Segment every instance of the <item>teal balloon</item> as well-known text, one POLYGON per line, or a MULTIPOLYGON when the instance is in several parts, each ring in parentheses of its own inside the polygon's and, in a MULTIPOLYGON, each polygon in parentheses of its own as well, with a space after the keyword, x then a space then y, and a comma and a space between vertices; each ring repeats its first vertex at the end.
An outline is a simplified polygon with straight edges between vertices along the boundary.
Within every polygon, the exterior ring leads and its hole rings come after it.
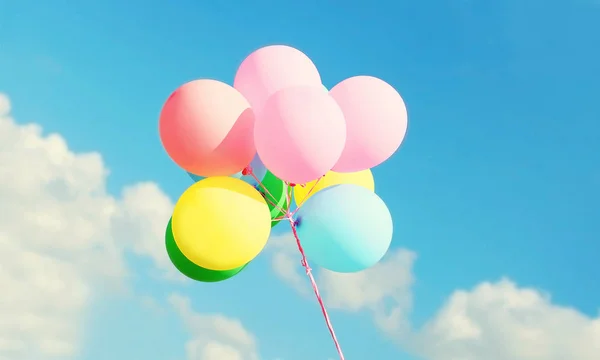
POLYGON ((324 268, 335 272, 350 273, 364 270, 378 263, 386 253, 391 244, 393 232, 393 224, 392 217, 388 208, 382 199, 373 192, 361 186, 350 184, 342 184, 327 188, 316 193, 304 202, 298 211, 296 219, 298 236, 307 256, 308 260, 324 268))

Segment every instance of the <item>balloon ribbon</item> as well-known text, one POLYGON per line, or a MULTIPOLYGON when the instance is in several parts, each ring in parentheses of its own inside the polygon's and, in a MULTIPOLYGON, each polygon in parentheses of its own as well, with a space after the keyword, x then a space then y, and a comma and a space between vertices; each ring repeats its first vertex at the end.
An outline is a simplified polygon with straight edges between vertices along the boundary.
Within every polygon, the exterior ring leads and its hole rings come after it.
MULTIPOLYGON (((295 238, 297 247, 301 255, 301 265, 303 266, 310 281, 315 295, 319 304, 320 308, 333 341, 340 359, 341 360, 345 360, 342 350, 337 338, 332 324, 319 290, 313 275, 303 248, 297 232, 297 228, 298 222, 292 218, 298 209, 293 212, 289 210, 291 201, 291 197, 289 191, 286 190, 286 206, 284 218, 288 220, 290 224, 294 238, 295 238)), ((254 174, 251 167, 247 166, 242 172, 243 175, 251 175, 257 183, 263 188, 267 195, 272 196, 262 183, 254 174)), ((317 180, 312 189, 309 190, 308 194, 310 194, 319 181, 317 180)), ((292 187, 297 185, 295 184, 288 183, 287 185, 292 187)))
POLYGON ((305 254, 299 238, 297 232, 296 223, 290 215, 288 218, 292 231, 294 237, 299 251, 302 257, 301 262, 302 266, 306 269, 306 274, 309 278, 315 295, 319 304, 327 326, 334 343, 339 356, 341 360, 345 359, 340 345, 338 341, 332 324, 315 280, 312 274, 312 270, 309 265, 305 254))

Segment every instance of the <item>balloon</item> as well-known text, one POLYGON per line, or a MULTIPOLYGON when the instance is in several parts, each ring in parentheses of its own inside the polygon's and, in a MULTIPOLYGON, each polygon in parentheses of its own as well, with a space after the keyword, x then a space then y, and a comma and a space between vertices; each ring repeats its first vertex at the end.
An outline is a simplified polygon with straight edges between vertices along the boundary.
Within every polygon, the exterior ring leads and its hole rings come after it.
MULTIPOLYGON (((255 155, 250 165, 252 169, 254 176, 260 181, 263 179, 267 171, 266 167, 264 165, 258 156, 259 155, 255 155)), ((237 178, 242 180, 253 186, 258 184, 255 178, 251 175, 243 175, 241 171, 237 173, 230 176, 236 178, 237 178)), ((191 179, 195 182, 202 180, 205 177, 200 176, 187 172, 191 179)))
POLYGON ((371 171, 369 169, 358 172, 348 173, 339 173, 332 171, 329 172, 319 180, 312 181, 304 186, 294 186, 294 196, 297 203, 301 205, 308 198, 309 198, 319 191, 334 185, 343 184, 354 184, 362 186, 374 192, 374 179, 371 171))
MULTIPOLYGON (((271 219, 275 219, 284 215, 285 213, 278 209, 287 210, 286 196, 285 192, 287 188, 291 197, 292 190, 283 181, 275 176, 266 169, 260 160, 256 165, 252 165, 254 173, 254 166, 257 166, 258 175, 255 176, 261 181, 261 185, 250 175, 242 175, 241 172, 231 176, 234 178, 239 178, 235 175, 240 175, 239 179, 253 186, 265 198, 271 214, 271 219)), ((196 182, 205 178, 190 173, 187 174, 196 182)), ((280 220, 272 220, 271 227, 275 226, 280 220)), ((257 155, 254 159, 259 159, 257 155)))
POLYGON ((354 172, 371 168, 385 161, 398 149, 404 138, 407 130, 407 111, 403 100, 399 94, 392 86, 377 78, 368 76, 356 76, 344 80, 331 89, 329 93, 337 102, 344 114, 347 128, 347 137, 344 151, 332 170, 339 172, 354 172))
POLYGON ((255 142, 258 154, 267 168, 275 175, 285 181, 297 184, 302 184, 317 179, 329 171, 338 160, 344 146, 346 133, 343 114, 333 99, 318 86, 289 87, 279 91, 269 98, 260 116, 255 123, 255 142))
POLYGON ((297 232, 307 257, 322 267, 337 272, 357 272, 368 268, 376 264, 386 253, 391 243, 393 231, 392 217, 385 203, 373 192, 361 186, 352 184, 342 184, 330 187, 319 192, 305 201, 297 213, 297 232))
POLYGON ((265 176, 267 172, 267 168, 265 167, 257 153, 250 164, 250 166, 252 169, 253 176, 251 175, 243 175, 241 171, 231 176, 237 178, 238 178, 248 183, 253 186, 257 185, 258 181, 262 181, 265 176))
POLYGON ((227 176, 240 171, 251 162, 256 152, 253 141, 254 115, 247 100, 234 88, 219 81, 204 79, 186 83, 175 91, 167 100, 160 115, 159 126, 160 137, 165 150, 174 162, 186 171, 199 176, 227 176))
POLYGON ((247 266, 245 265, 231 270, 219 271, 209 270, 196 265, 185 257, 178 248, 172 233, 172 225, 170 219, 166 230, 165 239, 167 252, 170 259, 174 266, 184 275, 194 280, 202 282, 219 282, 230 278, 236 275, 247 266))
POLYGON ((197 265, 210 270, 229 270, 245 265, 257 256, 265 246, 269 237, 271 225, 271 218, 269 208, 260 193, 250 185, 239 179, 224 176, 207 178, 193 184, 181 195, 174 208, 172 224, 173 235, 180 250, 188 259, 197 265))
POLYGON ((270 211, 272 221, 270 226, 273 227, 281 220, 273 220, 284 215, 288 208, 287 203, 286 190, 291 199, 291 188, 280 179, 268 171, 261 183, 261 185, 256 185, 257 190, 265 197, 270 211), (284 212, 280 211, 284 209, 284 212))
POLYGON ((312 61, 302 52, 294 48, 283 45, 273 45, 261 48, 250 54, 242 63, 238 69, 234 81, 234 87, 244 95, 251 105, 255 112, 261 111, 268 98, 277 91, 289 87, 308 85, 321 85, 321 79, 318 70, 312 61))

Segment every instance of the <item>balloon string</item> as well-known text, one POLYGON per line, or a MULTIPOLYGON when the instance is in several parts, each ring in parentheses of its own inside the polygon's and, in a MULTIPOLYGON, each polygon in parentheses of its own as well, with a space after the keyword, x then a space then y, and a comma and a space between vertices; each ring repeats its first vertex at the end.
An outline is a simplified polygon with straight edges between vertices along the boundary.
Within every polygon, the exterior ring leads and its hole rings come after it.
POLYGON ((286 215, 289 211, 289 209, 291 205, 291 192, 289 191, 290 187, 294 187, 296 185, 285 182, 286 186, 286 215))
MULTIPOLYGON (((297 233, 297 226, 296 221, 293 219, 293 215, 299 210, 301 204, 299 204, 296 210, 290 212, 291 198, 289 187, 295 186, 295 184, 290 184, 286 182, 286 211, 272 202, 269 202, 276 208, 286 215, 279 220, 288 219, 299 251, 301 255, 301 265, 305 268, 306 274, 309 278, 315 295, 319 304, 327 326, 339 356, 340 360, 345 360, 343 353, 324 303, 313 275, 304 251, 297 233)), ((256 181, 266 194, 268 194, 274 201, 276 199, 255 175, 249 165, 242 172, 243 175, 249 175, 256 181)), ((307 193, 307 197, 314 190, 321 178, 319 178, 307 193)))
MULTIPOLYGON (((257 177, 254 173, 252 167, 248 166, 242 171, 243 176, 244 175, 248 175, 252 177, 258 184, 262 189, 266 195, 269 195, 272 199, 272 201, 269 201, 265 195, 265 200, 267 200, 271 205, 282 213, 286 213, 286 210, 285 210, 273 202, 278 200, 275 197, 268 189, 257 177)), ((287 193, 287 189, 286 187, 286 191, 287 193)))
MULTIPOLYGON (((267 196, 263 196, 267 203, 271 205, 275 208, 281 212, 285 212, 280 207, 271 200, 266 197, 267 196)), ((274 220, 278 220, 278 219, 272 219, 274 220)))
POLYGON ((301 263, 306 270, 306 274, 309 278, 315 295, 319 304, 327 326, 336 348, 337 352, 339 356, 340 360, 345 360, 342 350, 337 338, 332 324, 315 280, 312 274, 312 270, 309 265, 303 248, 297 233, 297 223, 293 220, 291 212, 288 209, 287 215, 292 231, 294 237, 296 241, 297 246, 302 258, 301 263))
MULTIPOLYGON (((319 178, 318 178, 309 190, 305 196, 301 204, 297 204, 297 208, 291 213, 292 216, 295 215, 298 210, 299 210, 303 202, 309 197, 316 187, 321 179, 323 178, 323 176, 319 178)), ((297 199, 296 200, 297 202, 297 199)))

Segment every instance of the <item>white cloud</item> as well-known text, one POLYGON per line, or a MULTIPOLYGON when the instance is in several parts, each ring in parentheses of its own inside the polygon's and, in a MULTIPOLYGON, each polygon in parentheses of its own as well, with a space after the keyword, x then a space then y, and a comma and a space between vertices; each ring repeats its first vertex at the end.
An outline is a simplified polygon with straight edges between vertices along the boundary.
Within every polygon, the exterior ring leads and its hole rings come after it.
MULTIPOLYGON (((407 250, 396 250, 391 252, 376 266, 359 273, 345 274, 317 269, 313 270, 320 290, 324 297, 327 308, 349 311, 369 310, 380 327, 393 331, 406 330, 407 323, 406 314, 412 306, 411 289, 414 279, 412 272, 412 267, 417 255, 407 250)), ((304 296, 312 296, 308 280, 304 274, 295 240, 291 234, 283 234, 270 238, 268 251, 272 254, 271 261, 274 272, 277 276, 304 296)))
MULTIPOLYGON (((420 329, 412 329, 408 316, 412 307, 412 268, 416 255, 406 250, 394 250, 376 266, 363 272, 351 274, 341 274, 324 271, 318 271, 318 280, 328 308, 349 311, 369 311, 380 329, 401 346, 427 360, 563 360, 567 359, 586 360, 596 360, 600 351, 600 317, 592 318, 574 309, 553 304, 549 296, 536 289, 521 288, 509 280, 480 284, 470 291, 456 291, 446 302, 435 316, 420 329)), ((273 268, 284 281, 292 280, 291 285, 297 288, 301 273, 293 263, 282 264, 281 253, 292 254, 292 246, 273 245, 273 268)), ((284 242, 285 235, 275 240, 280 244, 284 242)))
POLYGON ((18 126, 9 117, 0 117, 0 249, 0 286, 3 290, 0 299, 0 353, 15 359, 51 355, 70 355, 75 352, 80 316, 90 299, 92 290, 88 283, 88 277, 104 272, 100 265, 104 264, 114 277, 122 276, 125 270, 116 246, 106 235, 110 229, 110 218, 118 206, 115 200, 105 195, 102 188, 105 170, 98 154, 75 155, 69 151, 63 139, 56 135, 42 137, 40 128, 34 125, 18 126))
POLYGON ((91 301, 109 286, 117 288, 128 273, 122 252, 129 249, 140 255, 149 256, 160 269, 169 269, 163 245, 163 232, 172 206, 171 202, 155 184, 147 183, 133 185, 125 189, 121 198, 116 198, 106 193, 105 180, 108 173, 99 153, 74 153, 70 151, 64 139, 57 134, 43 135, 40 126, 16 124, 10 116, 10 103, 5 95, 0 94, 0 214, 0 324, 0 356, 13 360, 47 359, 56 356, 63 358, 75 355, 81 345, 82 319, 91 301))
POLYGON ((5 116, 10 113, 11 107, 10 102, 8 98, 5 94, 0 93, 0 116, 5 116))
POLYGON ((305 277, 300 271, 304 271, 300 260, 301 258, 294 239, 291 234, 273 235, 269 240, 266 251, 272 254, 271 263, 274 271, 277 276, 304 296, 310 295, 310 288, 305 277))
POLYGON ((163 193, 156 183, 145 182, 123 189, 121 202, 111 221, 111 233, 112 237, 121 241, 123 246, 140 256, 146 256, 152 259, 156 268, 161 271, 164 277, 181 281, 187 279, 174 269, 164 248, 164 237, 166 225, 171 215, 173 206, 172 202, 167 195, 163 193))
POLYGON ((553 304, 549 296, 537 290, 529 288, 520 288, 514 283, 506 279, 495 283, 482 283, 470 291, 457 291, 453 294, 435 317, 413 336, 414 350, 425 358, 432 360, 480 359, 497 360, 563 360, 567 359, 588 360, 597 360, 600 353, 600 318, 591 318, 574 309, 553 304))
POLYGON ((154 297, 147 295, 141 295, 143 296, 138 296, 138 300, 141 307, 150 313, 154 314, 155 315, 162 315, 166 314, 166 310, 164 308, 154 297))
POLYGON ((185 324, 191 334, 191 338, 186 345, 187 360, 258 360, 257 345, 254 337, 242 324, 239 320, 229 318, 219 314, 202 314, 195 312, 191 305, 190 299, 178 294, 174 294, 169 297, 169 302, 185 324))
POLYGON ((411 287, 414 281, 412 270, 416 255, 409 251, 401 249, 390 251, 378 265, 359 273, 343 274, 324 270, 320 272, 319 282, 327 302, 327 307, 349 311, 359 311, 365 309, 372 313, 377 324, 384 330, 403 333, 408 330, 408 320, 407 315, 412 306, 412 296, 411 287))

